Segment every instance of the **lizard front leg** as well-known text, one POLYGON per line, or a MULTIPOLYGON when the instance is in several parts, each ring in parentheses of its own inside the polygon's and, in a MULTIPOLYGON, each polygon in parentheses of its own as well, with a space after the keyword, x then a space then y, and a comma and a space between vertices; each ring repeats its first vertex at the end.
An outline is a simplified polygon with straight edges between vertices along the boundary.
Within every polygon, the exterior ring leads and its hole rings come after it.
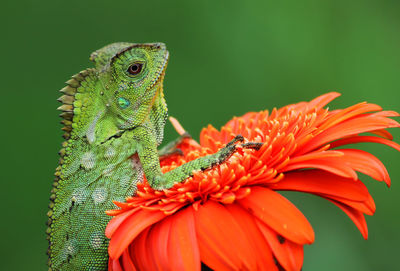
MULTIPOLYGON (((180 166, 164 174, 161 171, 155 138, 152 134, 150 130, 143 127, 139 127, 134 130, 134 135, 139 144, 137 150, 144 172, 149 183, 152 188, 159 190, 170 188, 177 182, 181 182, 192 175, 195 170, 204 170, 220 164, 226 161, 237 149, 237 143, 245 141, 241 135, 238 135, 222 149, 215 153, 194 160, 180 166)), ((262 145, 262 143, 245 143, 240 145, 245 148, 259 149, 262 145)))

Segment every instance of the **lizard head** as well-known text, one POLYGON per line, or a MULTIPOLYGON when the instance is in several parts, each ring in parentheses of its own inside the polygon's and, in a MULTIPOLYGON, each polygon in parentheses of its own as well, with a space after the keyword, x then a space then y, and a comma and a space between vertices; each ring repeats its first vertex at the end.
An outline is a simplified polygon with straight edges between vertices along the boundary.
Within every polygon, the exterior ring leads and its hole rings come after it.
POLYGON ((100 76, 103 87, 103 101, 115 118, 118 128, 122 130, 127 129, 131 129, 149 121, 153 106, 158 106, 159 98, 162 98, 162 85, 169 54, 164 44, 160 43, 153 43, 149 44, 133 44, 122 49, 110 58, 108 65, 104 66, 104 70, 100 76))
POLYGON ((61 91, 67 94, 58 99, 65 104, 58 109, 66 111, 62 116, 67 117, 73 115, 71 136, 86 137, 90 144, 103 142, 109 138, 122 132, 142 125, 150 127, 154 132, 158 142, 161 143, 164 126, 167 116, 167 109, 163 93, 163 81, 169 54, 164 43, 147 43, 143 44, 121 43, 113 43, 92 53, 90 58, 95 64, 95 69, 88 69, 74 76, 72 81, 67 82, 68 86, 61 91))

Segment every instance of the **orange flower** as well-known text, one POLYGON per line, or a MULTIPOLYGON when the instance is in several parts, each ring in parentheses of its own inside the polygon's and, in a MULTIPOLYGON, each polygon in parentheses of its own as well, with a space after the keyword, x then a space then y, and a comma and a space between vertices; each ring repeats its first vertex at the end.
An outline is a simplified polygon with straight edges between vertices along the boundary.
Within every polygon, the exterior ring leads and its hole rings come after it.
MULTIPOLYGON (((299 210, 275 190, 290 190, 316 194, 334 203, 350 217, 366 239, 368 235, 364 214, 371 215, 375 212, 375 204, 365 185, 358 178, 357 171, 390 185, 390 178, 383 164, 374 156, 367 152, 341 146, 363 142, 372 142, 385 144, 400 151, 400 145, 393 143, 391 134, 384 129, 400 126, 397 122, 387 117, 399 116, 396 112, 382 111, 378 105, 362 103, 340 110, 330 111, 322 108, 340 94, 330 92, 311 101, 290 105, 277 110, 248 113, 241 117, 235 117, 219 131, 210 126, 201 132, 199 145, 193 139, 185 139, 179 147, 185 155, 168 157, 161 161, 162 170, 166 172, 186 162, 217 151, 238 134, 243 135, 247 141, 264 143, 260 150, 241 149, 226 162, 209 170, 194 172, 194 176, 165 191, 155 191, 145 182, 138 186, 137 195, 126 199, 126 203, 114 202, 121 209, 108 211, 109 215, 116 216, 107 224, 106 235, 111 238, 109 246, 109 270, 200 270, 203 264, 215 270, 300 270, 303 262, 303 245, 314 243, 314 233, 310 224, 299 210)), ((176 124, 179 133, 184 131, 176 124)))

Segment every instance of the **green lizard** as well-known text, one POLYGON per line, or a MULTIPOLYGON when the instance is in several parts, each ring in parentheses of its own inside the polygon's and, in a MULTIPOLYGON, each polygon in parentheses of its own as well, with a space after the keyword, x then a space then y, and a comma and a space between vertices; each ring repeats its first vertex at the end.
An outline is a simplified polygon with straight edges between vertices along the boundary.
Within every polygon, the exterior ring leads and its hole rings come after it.
MULTIPOLYGON (((242 137, 238 136, 217 153, 194 160, 165 174, 161 172, 157 147, 162 142, 164 126, 167 116, 167 108, 163 92, 163 81, 169 54, 164 44, 160 43, 142 44, 114 43, 92 53, 90 59, 95 63, 95 68, 87 69, 73 76, 61 91, 64 95, 58 99, 64 104, 59 107, 61 113, 65 141, 60 152, 60 161, 55 174, 55 180, 51 194, 48 227, 47 231, 49 243, 49 270, 106 270, 108 259, 108 240, 103 233, 110 218, 104 212, 114 208, 112 200, 122 201, 135 193, 137 183, 142 181, 144 175, 154 189, 170 188, 176 182, 180 182, 189 177, 194 170, 204 170, 223 162, 235 152, 237 142, 242 141, 242 137)), ((258 149, 258 144, 244 143, 243 147, 258 149)))

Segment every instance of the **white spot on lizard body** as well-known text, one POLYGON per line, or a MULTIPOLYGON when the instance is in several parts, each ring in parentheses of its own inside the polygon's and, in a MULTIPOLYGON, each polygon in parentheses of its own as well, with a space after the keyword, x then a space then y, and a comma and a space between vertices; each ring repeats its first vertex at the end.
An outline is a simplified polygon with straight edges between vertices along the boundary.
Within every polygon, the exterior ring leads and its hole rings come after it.
POLYGON ((86 136, 89 143, 92 144, 95 140, 95 132, 96 125, 98 121, 103 115, 104 114, 104 110, 102 111, 100 111, 95 117, 91 123, 86 133, 86 136))
POLYGON ((104 154, 104 157, 107 158, 111 158, 115 156, 116 152, 114 148, 110 146, 106 149, 106 150, 104 154))
POLYGON ((101 203, 105 201, 107 197, 107 192, 105 188, 103 187, 99 187, 93 190, 92 197, 95 204, 97 204, 101 203))
POLYGON ((96 161, 96 157, 94 153, 90 151, 88 151, 82 155, 81 161, 81 165, 87 170, 92 169, 95 165, 96 161))
POLYGON ((85 189, 81 188, 76 188, 72 193, 71 202, 73 202, 77 204, 83 203, 86 197, 85 193, 85 189))
POLYGON ((90 245, 91 245, 93 249, 97 249, 101 248, 102 245, 104 241, 104 234, 100 232, 96 232, 92 234, 91 233, 90 240, 90 245))
POLYGON ((75 250, 75 246, 71 243, 68 243, 65 248, 66 249, 66 253, 70 255, 71 255, 75 254, 76 248, 75 250))
POLYGON ((73 240, 67 240, 65 243, 65 245, 61 254, 61 256, 63 259, 67 259, 69 257, 67 256, 71 256, 75 254, 76 254, 77 250, 77 244, 76 240, 72 239, 73 240))

